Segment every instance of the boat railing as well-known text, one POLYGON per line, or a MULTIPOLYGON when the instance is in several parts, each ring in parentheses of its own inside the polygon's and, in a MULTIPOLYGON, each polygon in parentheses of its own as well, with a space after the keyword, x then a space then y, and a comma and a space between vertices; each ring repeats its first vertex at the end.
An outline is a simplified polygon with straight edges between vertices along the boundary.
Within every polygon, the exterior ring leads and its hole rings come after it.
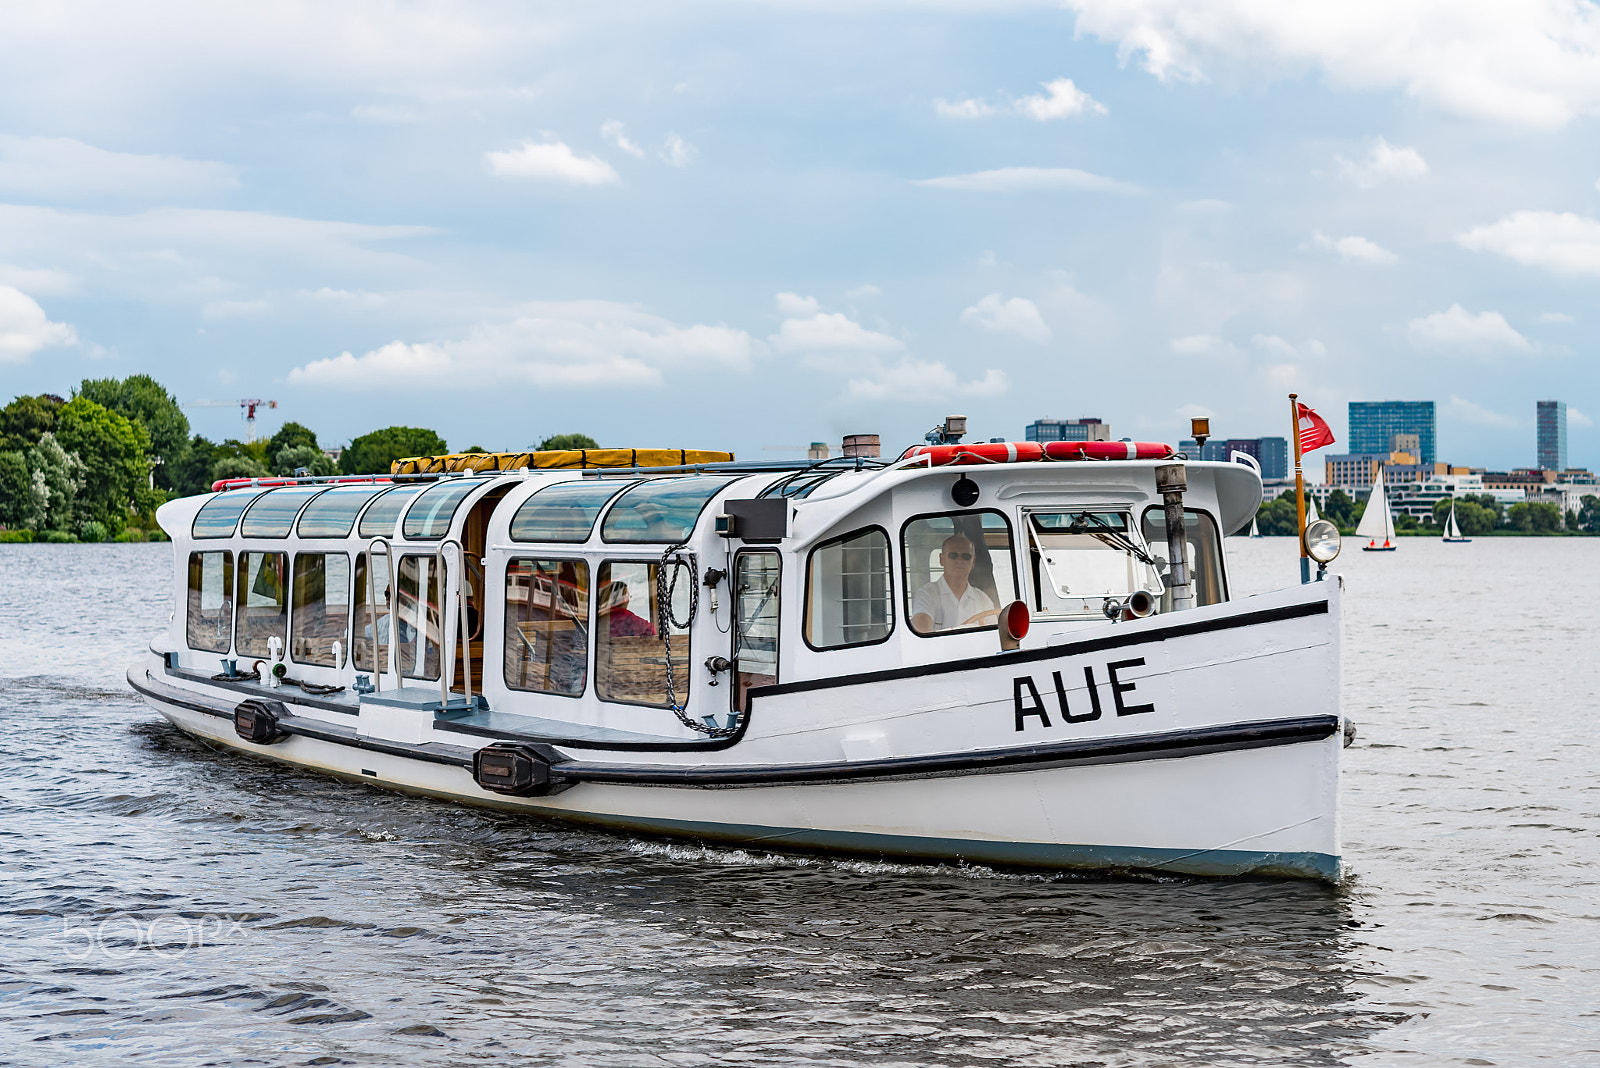
POLYGON ((470 631, 468 625, 468 584, 466 580, 466 552, 458 539, 448 538, 440 541, 435 552, 435 567, 440 579, 440 613, 441 639, 440 662, 441 710, 449 706, 450 684, 454 674, 456 643, 459 638, 466 705, 470 709, 473 704, 471 669, 470 631), (448 566, 448 552, 453 547, 457 562, 454 572, 455 594, 454 602, 455 618, 451 620, 451 570, 448 566))
POLYGON ((383 667, 379 659, 378 621, 376 612, 375 551, 378 546, 382 546, 386 565, 387 581, 385 590, 384 617, 391 631, 388 647, 391 671, 396 653, 397 637, 393 599, 396 591, 393 549, 389 539, 381 536, 373 536, 366 546, 368 591, 367 604, 370 623, 370 661, 373 666, 375 692, 381 692, 383 667))

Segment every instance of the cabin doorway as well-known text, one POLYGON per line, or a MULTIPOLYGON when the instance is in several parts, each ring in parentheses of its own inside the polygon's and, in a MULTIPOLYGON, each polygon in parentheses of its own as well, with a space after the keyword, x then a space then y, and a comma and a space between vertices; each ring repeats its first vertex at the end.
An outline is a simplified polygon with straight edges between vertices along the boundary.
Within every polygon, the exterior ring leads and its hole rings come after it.
MULTIPOLYGON (((462 525, 460 539, 463 550, 467 599, 467 629, 471 668, 471 687, 474 694, 481 694, 484 671, 484 609, 488 596, 486 566, 487 529, 492 513, 500 501, 513 487, 513 483, 495 487, 473 504, 462 525)), ((465 680, 458 636, 452 689, 464 690, 465 680)))
POLYGON ((780 558, 778 552, 742 550, 735 556, 732 583, 734 614, 733 675, 735 682, 732 695, 734 711, 741 715, 748 711, 748 691, 753 687, 777 684, 778 680, 780 558))

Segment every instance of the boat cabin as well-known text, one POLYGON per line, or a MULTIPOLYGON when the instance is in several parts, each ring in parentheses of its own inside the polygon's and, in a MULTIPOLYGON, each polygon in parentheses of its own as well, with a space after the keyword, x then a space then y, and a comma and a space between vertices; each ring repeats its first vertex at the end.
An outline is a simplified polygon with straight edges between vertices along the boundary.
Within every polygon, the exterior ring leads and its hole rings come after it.
MULTIPOLYGON (((364 692, 438 702, 440 715, 505 727, 519 718, 666 742, 710 744, 733 733, 756 687, 993 655, 1000 610, 1020 600, 1031 618, 1030 647, 1100 626, 1139 590, 1151 595, 1156 613, 1173 610, 1166 522, 1152 461, 998 463, 952 467, 839 459, 806 466, 734 463, 685 468, 531 470, 253 485, 167 503, 158 515, 178 554, 169 668, 236 679, 254 673, 354 707, 364 692)), ((1250 523, 1262 496, 1259 474, 1244 463, 1187 463, 1183 512, 1196 610, 1229 599, 1222 537, 1250 523)))

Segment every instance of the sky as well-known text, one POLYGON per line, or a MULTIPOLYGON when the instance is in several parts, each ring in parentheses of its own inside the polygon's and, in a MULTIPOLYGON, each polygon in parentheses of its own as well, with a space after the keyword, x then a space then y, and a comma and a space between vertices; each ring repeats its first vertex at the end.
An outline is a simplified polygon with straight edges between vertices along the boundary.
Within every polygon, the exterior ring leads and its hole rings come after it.
MULTIPOLYGON (((1570 464, 1599 465, 1600 218, 1600 7, 1583 0, 1142 0, 565 4, 360 0, 343 3, 61 2, 9 6, 0 38, 0 393, 67 392, 82 378, 151 373, 184 402, 272 398, 258 431, 297 420, 331 446, 383 425, 429 426, 455 447, 525 448, 552 433, 585 432, 607 446, 729 448, 745 459, 784 459, 811 442, 877 432, 895 453, 951 413, 967 414, 973 437, 1019 439, 1033 419, 1101 417, 1118 437, 1179 441, 1193 415, 1209 415, 1214 436, 1288 435, 1290 391, 1325 415, 1342 441, 1348 400, 1435 399, 1440 460, 1499 469, 1533 464, 1535 400, 1568 402, 1570 464)), ((236 407, 188 408, 194 430, 216 440, 244 434, 236 407)))

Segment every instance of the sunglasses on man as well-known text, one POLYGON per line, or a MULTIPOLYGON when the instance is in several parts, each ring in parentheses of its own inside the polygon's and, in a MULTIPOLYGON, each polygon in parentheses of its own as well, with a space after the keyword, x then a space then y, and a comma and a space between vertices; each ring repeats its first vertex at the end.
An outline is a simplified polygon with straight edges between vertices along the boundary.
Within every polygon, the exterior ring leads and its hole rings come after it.
POLYGON ((965 561, 973 559, 974 554, 970 552, 945 552, 943 554, 946 558, 965 561))

